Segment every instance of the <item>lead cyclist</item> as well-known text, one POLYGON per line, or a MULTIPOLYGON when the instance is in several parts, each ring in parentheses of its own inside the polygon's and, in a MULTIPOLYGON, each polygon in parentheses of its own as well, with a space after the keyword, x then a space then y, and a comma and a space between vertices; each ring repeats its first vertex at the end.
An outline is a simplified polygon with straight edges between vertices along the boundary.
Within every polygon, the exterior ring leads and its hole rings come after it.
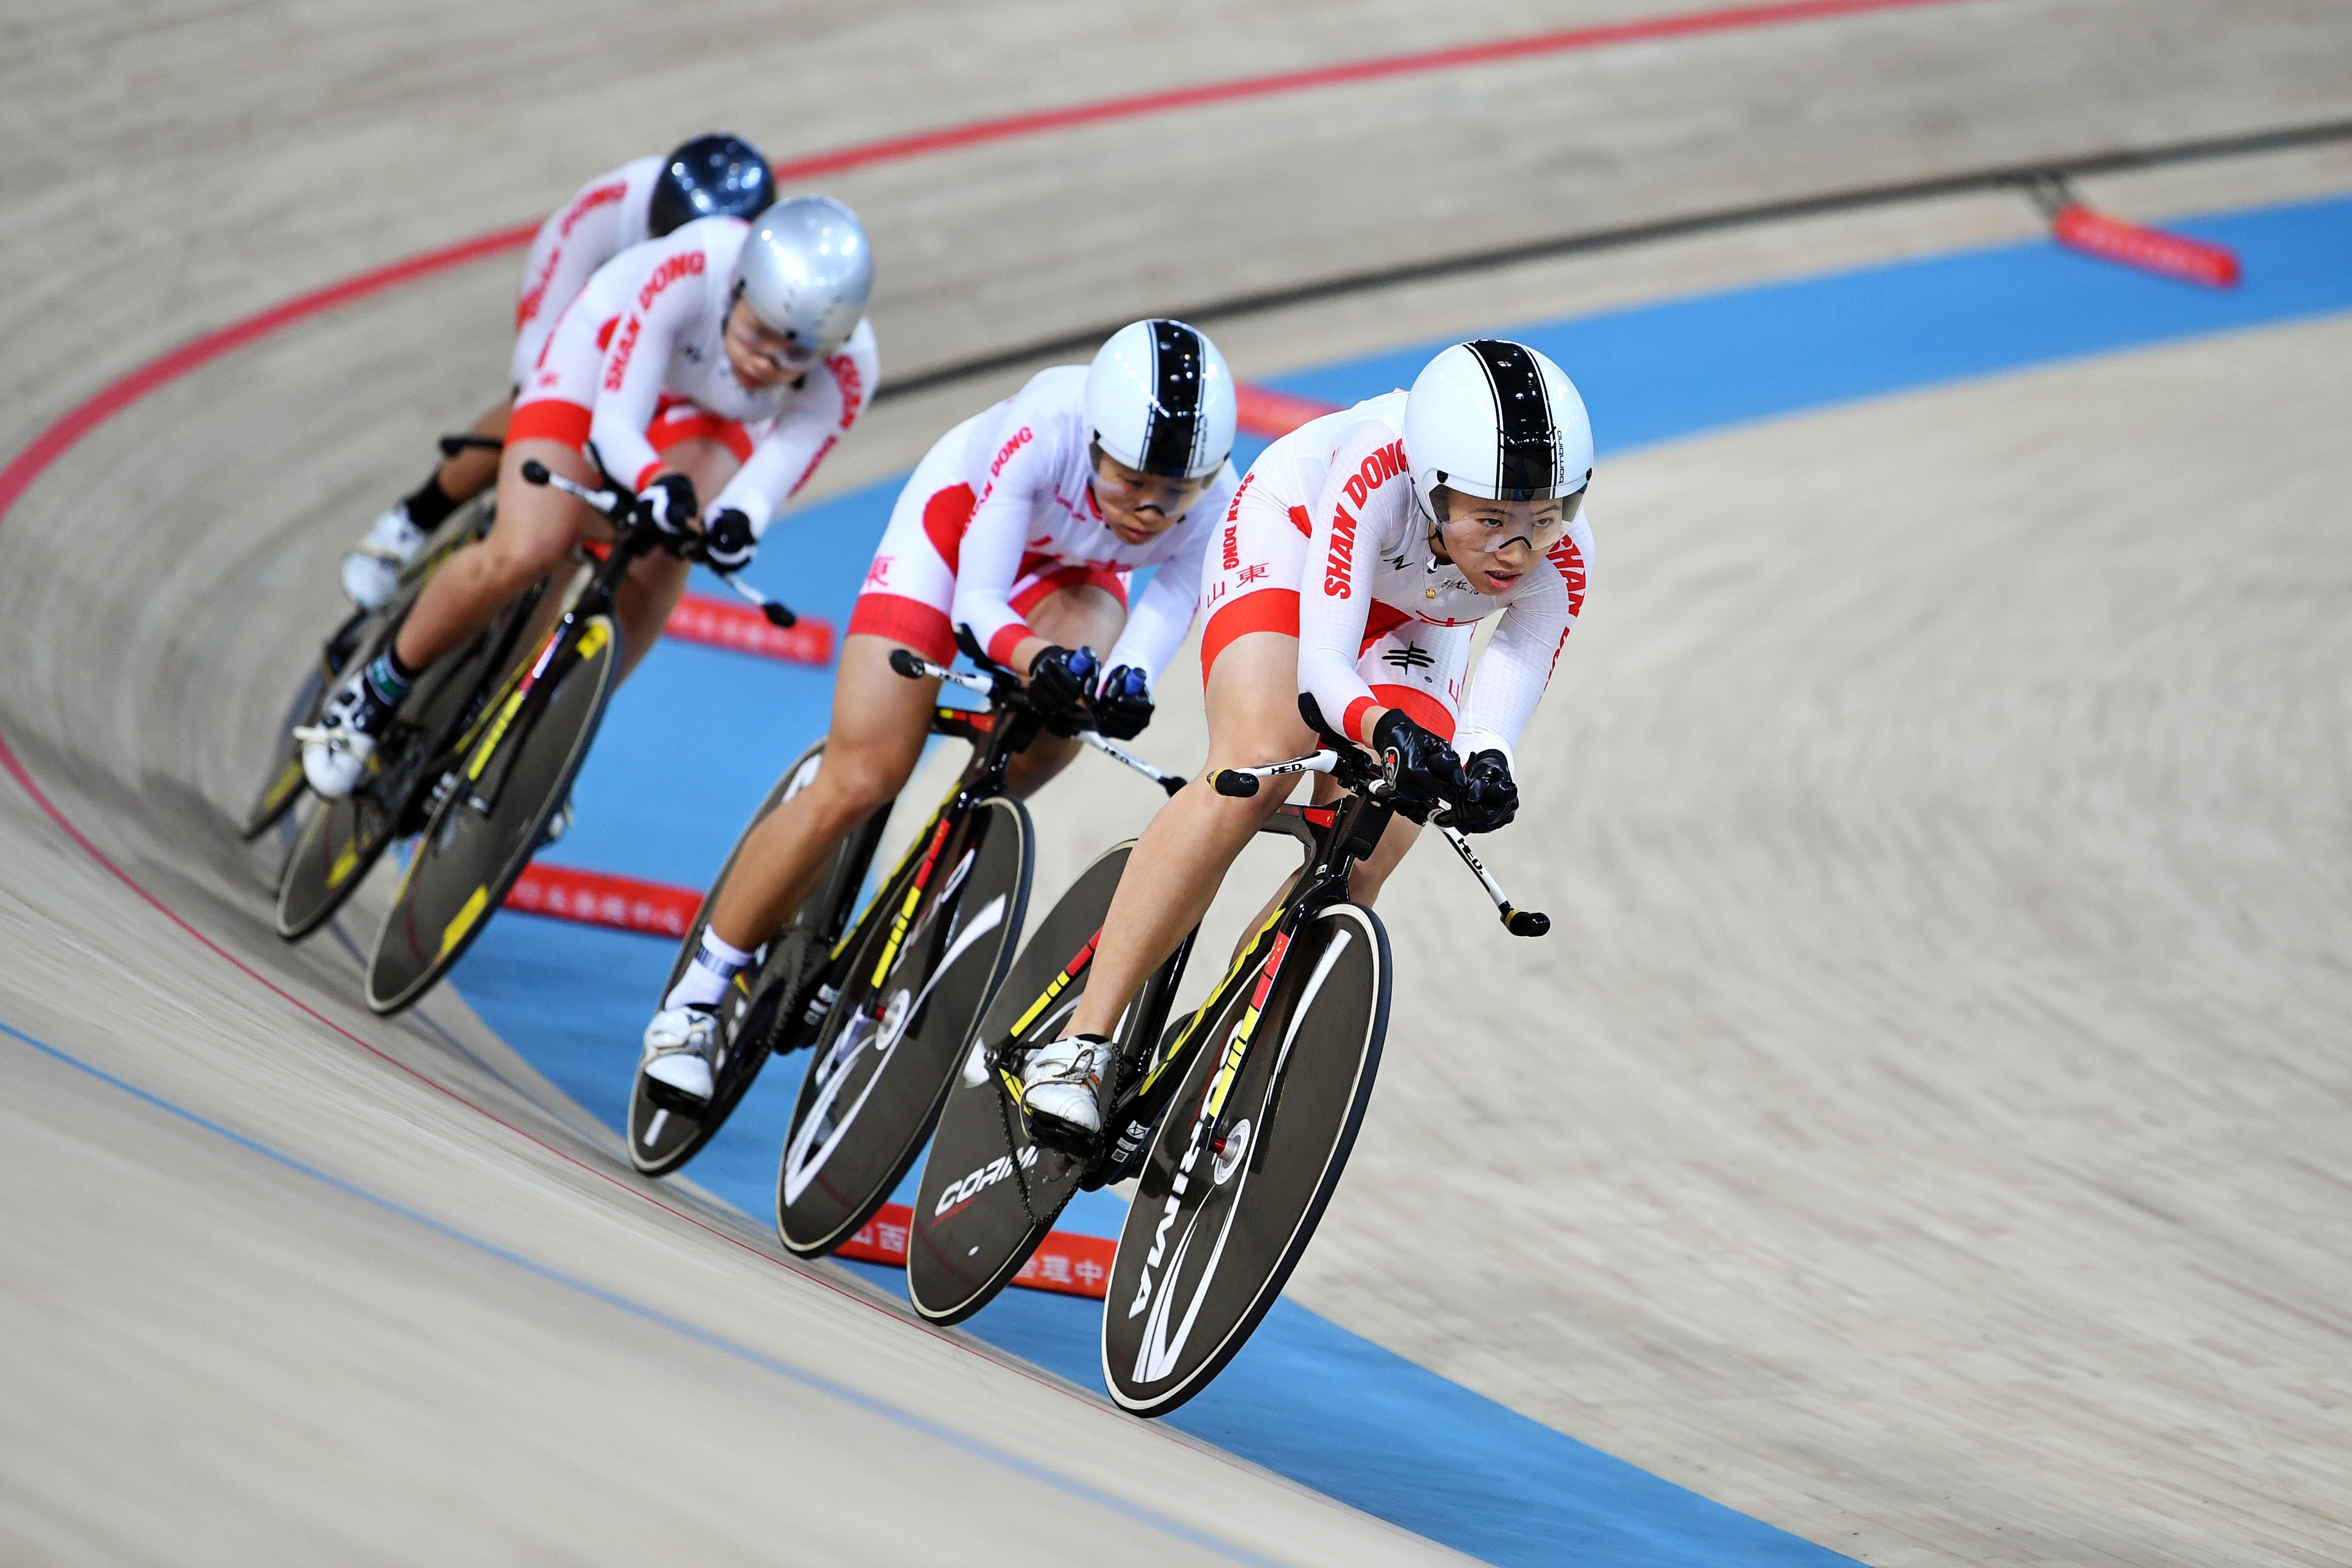
MULTIPOLYGON (((531 461, 583 486, 612 478, 636 495, 630 526, 649 526, 681 545, 699 535, 702 559, 723 575, 747 566, 775 513, 809 478, 862 412, 878 378, 878 355, 865 313, 874 277, 870 246, 855 214, 831 198, 802 195, 776 203, 751 224, 723 216, 698 220, 609 261, 562 312, 517 404, 500 458, 497 518, 488 538, 455 552, 424 588, 388 649, 337 681, 302 758, 310 788, 326 800, 346 797, 362 776, 384 727, 419 671, 488 623, 499 609, 562 563, 577 543, 605 533, 605 523, 579 498, 521 477, 531 461), (699 527, 700 496, 713 493, 708 527, 699 527)), ((617 600, 624 679, 652 646, 683 591, 689 568, 677 552, 656 551, 633 562, 617 600)))
MULTIPOLYGON (((1220 797, 1206 781, 1220 768, 1268 765, 1317 748, 1297 699, 1310 696, 1330 729, 1393 763, 1411 794, 1456 802, 1448 821, 1473 833, 1503 827, 1517 812, 1513 747, 1551 675, 1584 599, 1593 544, 1582 505, 1593 462, 1591 428, 1580 396, 1556 363, 1523 344, 1483 339, 1445 349, 1412 386, 1312 421, 1270 446, 1245 477, 1217 540, 1221 570, 1205 582, 1202 659, 1211 747, 1205 768, 1156 815, 1130 855, 1105 921, 1086 990, 1063 1035, 1024 1064, 1024 1112, 1033 1133, 1066 1145, 1088 1140, 1101 1128, 1110 1037, 1134 992, 1205 914, 1234 859, 1289 791, 1266 788, 1249 800, 1220 797), (1467 664, 1476 624, 1492 616, 1497 622, 1465 704, 1467 664)), ((1352 897, 1369 905, 1419 831, 1402 812, 1352 877, 1352 897)), ((1336 793, 1316 775, 1318 799, 1336 793)))
MULTIPOLYGON (((1234 389, 1222 355, 1205 336, 1181 321, 1147 319, 1115 333, 1089 365, 1043 370, 1013 398, 958 425, 937 442, 902 490, 846 629, 823 765, 806 788, 775 808, 747 838, 717 898, 698 954, 646 1029, 642 1068, 651 1078, 698 1100, 712 1094, 717 1007, 732 977, 807 894, 836 842, 904 787, 924 747, 939 682, 897 676, 888 658, 902 647, 942 666, 955 659, 954 624, 967 625, 992 660, 1021 674, 1046 709, 1079 710, 1109 737, 1130 738, 1149 723, 1157 678, 1189 631, 1202 580, 1203 549, 1236 487, 1228 457, 1237 423, 1234 389), (1150 566, 1158 571, 1129 613, 1129 574, 1150 566), (1106 673, 1091 650, 1108 644, 1106 673)), ((1071 760, 1076 742, 1048 733, 1014 759, 1007 782, 1015 795, 1029 795, 1071 760)))
MULTIPOLYGON (((712 132, 688 140, 666 156, 639 157, 591 181, 541 224, 527 254, 518 297, 509 395, 476 419, 471 432, 494 440, 505 436, 516 402, 563 309, 604 265, 632 246, 667 235, 690 221, 716 215, 751 219, 773 203, 774 186, 769 165, 751 143, 726 132, 712 132)), ((432 531, 457 507, 489 486, 499 474, 496 452, 478 447, 452 454, 413 492, 379 517, 341 567, 346 594, 362 610, 379 610, 394 595, 400 576, 432 531)))

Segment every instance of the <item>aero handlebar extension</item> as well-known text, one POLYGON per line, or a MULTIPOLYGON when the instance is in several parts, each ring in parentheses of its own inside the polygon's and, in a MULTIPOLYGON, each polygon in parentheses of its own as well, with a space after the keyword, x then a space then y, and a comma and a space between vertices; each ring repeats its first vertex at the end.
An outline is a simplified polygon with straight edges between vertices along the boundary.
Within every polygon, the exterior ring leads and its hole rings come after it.
MULTIPOLYGON (((982 675, 961 673, 921 658, 910 650, 900 648, 892 651, 888 660, 894 672, 909 679, 932 678, 985 697, 994 692, 993 682, 982 675)), ((1182 789, 1187 781, 1183 777, 1167 773, 1108 740, 1093 730, 1078 731, 1076 738, 1150 779, 1171 796, 1182 789)))
MULTIPOLYGON (((1542 913, 1517 909, 1469 844, 1465 835, 1442 819, 1452 810, 1450 805, 1433 820, 1496 905, 1507 930, 1512 935, 1533 937, 1548 934, 1549 918, 1542 913)), ((1211 777, 1212 788, 1222 796, 1244 799, 1257 795, 1261 779, 1333 772, 1340 761, 1338 752, 1326 748, 1304 757, 1257 768, 1221 769, 1211 777)), ((1393 793, 1393 787, 1377 779, 1367 789, 1376 800, 1393 793)))
MULTIPOLYGON (((619 518, 632 504, 634 498, 616 489, 592 489, 548 469, 543 464, 534 459, 524 462, 520 473, 527 483, 556 489, 577 497, 608 518, 619 518)), ((734 593, 760 610, 771 623, 780 629, 796 624, 796 614, 787 607, 730 574, 717 574, 734 593)))

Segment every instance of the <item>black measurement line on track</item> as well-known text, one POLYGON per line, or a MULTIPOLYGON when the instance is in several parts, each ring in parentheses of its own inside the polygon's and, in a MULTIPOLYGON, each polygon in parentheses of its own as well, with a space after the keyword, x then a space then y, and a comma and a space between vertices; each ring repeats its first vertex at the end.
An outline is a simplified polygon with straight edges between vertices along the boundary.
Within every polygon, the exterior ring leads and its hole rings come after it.
MULTIPOLYGON (((1672 217, 1341 275, 1192 305, 1164 313, 1195 324, 1252 315, 1387 287, 1719 231, 1979 192, 2014 189, 2031 197, 2052 181, 2352 141, 2352 119, 2294 127, 1980 169, 1921 180, 1873 185, 1672 217)), ((1044 359, 1094 349, 1129 321, 1123 319, 886 381, 875 394, 878 403, 1044 359)))

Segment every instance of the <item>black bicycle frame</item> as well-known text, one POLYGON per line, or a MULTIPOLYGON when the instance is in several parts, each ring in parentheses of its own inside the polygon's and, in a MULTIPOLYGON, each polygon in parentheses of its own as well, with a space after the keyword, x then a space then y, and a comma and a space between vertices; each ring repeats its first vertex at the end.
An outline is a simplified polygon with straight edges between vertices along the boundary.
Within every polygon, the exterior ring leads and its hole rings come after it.
MULTIPOLYGON (((1347 901, 1353 865, 1374 851, 1397 809, 1394 786, 1370 759, 1327 734, 1322 737, 1335 753, 1328 771, 1348 797, 1327 807, 1283 805, 1263 831, 1300 838, 1310 852, 1286 900, 1257 931, 1174 1040, 1156 1043, 1143 1061, 1117 1063, 1123 1088, 1115 1095, 1104 1128, 1118 1131, 1098 1141, 1081 1186, 1090 1190, 1122 1178, 1140 1155, 1212 1019, 1220 1015, 1255 970, 1257 988, 1227 1068, 1237 1069, 1281 967, 1280 956, 1295 931, 1326 907, 1347 901)), ((1129 1008, 1128 1038, 1157 1042, 1198 935, 1197 926, 1147 979, 1129 1008)), ((1090 967, 1095 949, 1091 940, 1017 1020, 1009 1037, 992 1045, 992 1060, 1005 1091, 1018 1104, 1023 1087, 1008 1048, 1090 967)))

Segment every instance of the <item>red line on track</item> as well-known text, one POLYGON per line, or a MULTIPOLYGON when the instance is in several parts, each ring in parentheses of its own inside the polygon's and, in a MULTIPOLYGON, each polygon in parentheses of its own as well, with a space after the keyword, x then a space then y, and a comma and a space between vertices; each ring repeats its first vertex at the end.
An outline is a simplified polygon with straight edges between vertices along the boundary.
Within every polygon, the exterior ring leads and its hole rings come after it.
MULTIPOLYGON (((1963 3, 1959 0, 1787 0, 1783 2, 1688 13, 1202 85, 1018 115, 867 143, 775 166, 779 179, 794 179, 951 149, 1149 114, 1436 70, 1843 16, 1963 3)), ((91 431, 145 396, 226 354, 314 316, 419 278, 530 244, 537 221, 454 243, 318 288, 194 339, 118 378, 58 417, 0 468, 0 524, 33 483, 91 431)), ((395 1058, 309 1005, 212 939, 112 861, 42 790, 1 734, 0 765, 71 841, 115 879, 211 953, 310 1019, 418 1082, 547 1153, 755 1257, 789 1268, 788 1264, 520 1127, 395 1058)), ((887 1309, 795 1268, 794 1273, 876 1312, 887 1309)), ((1060 1385, 1014 1368, 1009 1369, 1050 1387, 1060 1385)))
POLYGON ((1777 2, 1643 18, 1173 89, 1018 114, 917 133, 814 155, 773 167, 779 182, 856 169, 877 162, 1130 118, 1337 86, 1633 44, 1739 31, 1813 20, 1957 4, 1962 0, 1783 0, 1777 2))
MULTIPOLYGON (((1775 3, 1684 13, 1200 85, 1015 115, 852 146, 774 166, 780 182, 1089 124, 1345 84, 1623 45, 1717 34, 1846 16, 1961 4, 1966 0, 1780 0, 1775 3)), ((36 478, 90 430, 153 391, 219 357, 308 318, 413 280, 530 244, 537 221, 481 235, 331 284, 197 338, 118 379, 60 417, 0 469, 0 521, 36 478)))
POLYGON ((497 231, 393 263, 307 293, 189 341, 118 379, 68 412, 41 432, 0 471, 0 522, 35 480, 91 430, 154 391, 232 351, 297 323, 359 298, 487 256, 527 246, 536 232, 536 223, 497 231))

